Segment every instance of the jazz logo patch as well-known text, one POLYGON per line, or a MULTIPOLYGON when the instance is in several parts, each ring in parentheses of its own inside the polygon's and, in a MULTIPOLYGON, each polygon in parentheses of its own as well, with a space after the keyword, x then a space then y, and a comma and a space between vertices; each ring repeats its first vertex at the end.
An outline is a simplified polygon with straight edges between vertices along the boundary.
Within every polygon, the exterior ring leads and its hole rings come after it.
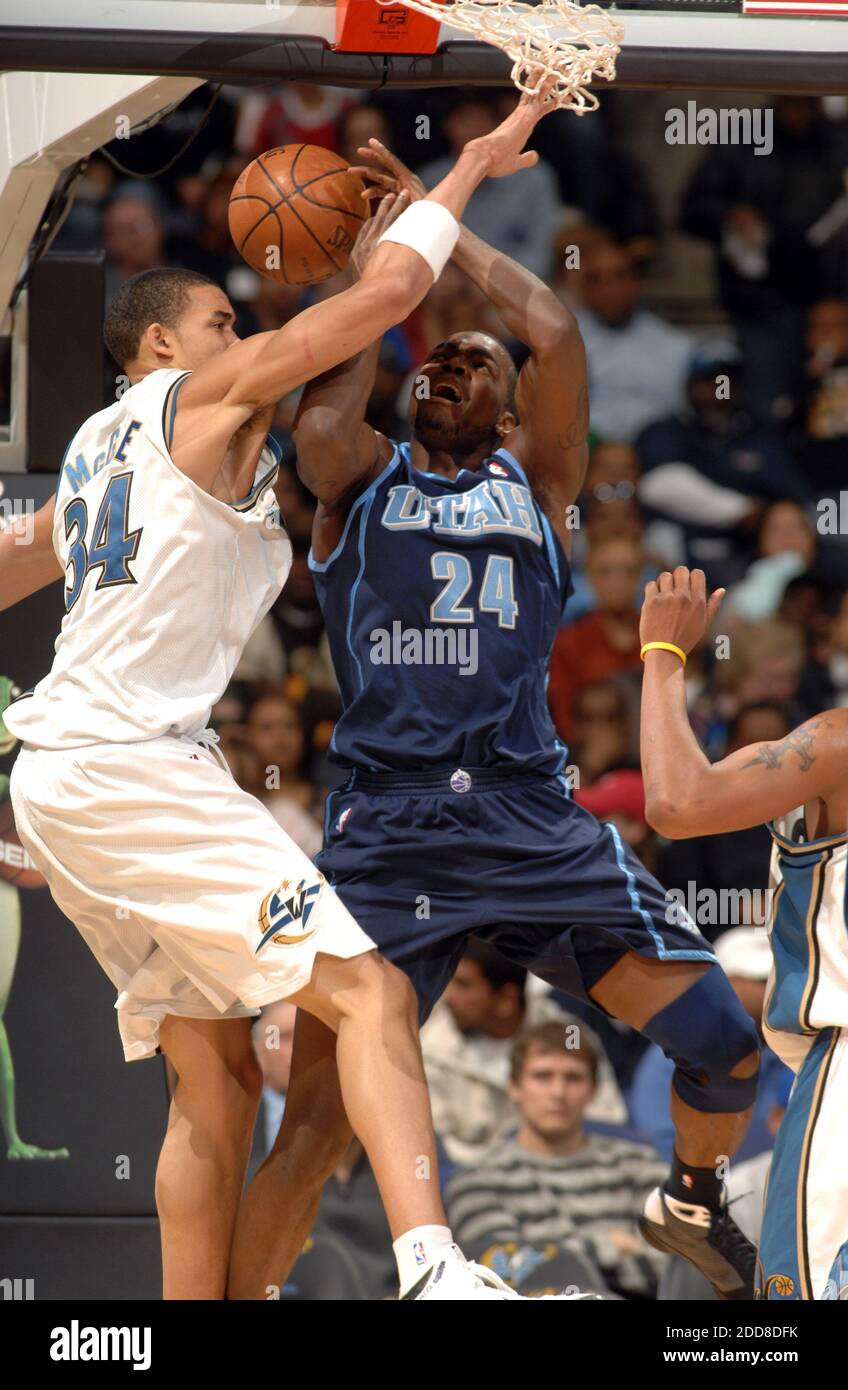
POLYGON ((256 953, 270 940, 279 945, 299 944, 309 938, 317 928, 307 929, 307 925, 321 887, 322 879, 309 885, 302 879, 293 889, 291 880, 287 879, 264 898, 259 911, 259 925, 263 935, 256 949, 256 953))

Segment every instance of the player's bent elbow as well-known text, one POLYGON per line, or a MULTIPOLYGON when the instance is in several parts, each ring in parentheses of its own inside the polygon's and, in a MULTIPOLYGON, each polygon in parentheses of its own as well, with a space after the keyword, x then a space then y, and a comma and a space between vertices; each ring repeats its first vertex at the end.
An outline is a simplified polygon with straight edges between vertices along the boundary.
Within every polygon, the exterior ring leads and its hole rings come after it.
POLYGON ((310 411, 304 419, 297 424, 292 436, 296 451, 298 475, 314 492, 313 479, 334 475, 349 464, 351 459, 351 443, 344 423, 335 412, 321 409, 310 411))
POLYGON ((684 828, 684 818, 680 805, 668 798, 646 796, 645 805, 645 817, 648 824, 657 834, 669 839, 685 838, 689 832, 684 828))
POLYGON ((540 321, 535 325, 533 335, 533 350, 538 354, 545 356, 557 353, 570 343, 577 343, 582 337, 576 320, 570 310, 551 292, 551 303, 546 303, 544 311, 540 316, 540 321))

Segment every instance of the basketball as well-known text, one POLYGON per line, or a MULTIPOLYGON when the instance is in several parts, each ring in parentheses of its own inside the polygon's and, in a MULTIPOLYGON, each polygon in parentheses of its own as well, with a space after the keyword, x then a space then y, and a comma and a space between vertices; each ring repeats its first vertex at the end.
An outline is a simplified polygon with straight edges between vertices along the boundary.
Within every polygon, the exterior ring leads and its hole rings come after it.
POLYGON ((279 283, 290 285, 311 285, 327 279, 346 267, 357 234, 368 213, 361 195, 365 186, 343 158, 320 146, 290 144, 264 152, 247 166, 236 181, 229 202, 229 229, 237 250, 255 271, 279 283))
POLYGON ((35 868, 26 850, 22 847, 16 831, 11 801, 7 800, 0 802, 0 879, 20 888, 37 888, 45 886, 45 880, 35 868))

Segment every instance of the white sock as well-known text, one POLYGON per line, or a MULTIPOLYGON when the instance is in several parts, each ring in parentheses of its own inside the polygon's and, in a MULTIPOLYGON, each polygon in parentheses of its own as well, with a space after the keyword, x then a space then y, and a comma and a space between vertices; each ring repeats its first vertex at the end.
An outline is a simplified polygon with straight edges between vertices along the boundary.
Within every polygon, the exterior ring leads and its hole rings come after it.
POLYGON ((453 1245, 453 1237, 449 1227, 438 1225, 424 1225, 408 1230, 392 1244, 397 1264, 401 1297, 407 1293, 433 1264, 441 1251, 453 1245))

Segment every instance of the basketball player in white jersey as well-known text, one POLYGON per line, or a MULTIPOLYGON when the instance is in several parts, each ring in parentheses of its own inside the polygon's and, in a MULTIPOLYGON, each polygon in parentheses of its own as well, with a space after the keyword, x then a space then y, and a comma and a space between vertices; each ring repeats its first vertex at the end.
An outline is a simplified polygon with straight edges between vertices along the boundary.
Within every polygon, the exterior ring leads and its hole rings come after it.
POLYGON ((766 821, 772 836, 770 937, 774 957, 764 1005, 763 1030, 768 1043, 797 1075, 772 1157, 758 1263, 757 1296, 774 1301, 848 1298, 848 1172, 844 1157, 845 1112, 848 1107, 848 919, 846 915, 846 866, 848 862, 848 709, 832 709, 806 722, 779 742, 748 746, 710 766, 689 725, 683 671, 686 658, 716 614, 724 590, 707 599, 704 572, 680 567, 647 586, 640 627, 645 667, 641 716, 641 748, 648 820, 663 836, 681 838, 744 829, 766 821))
POLYGON ((68 446, 55 498, 38 513, 31 546, 0 534, 0 608, 64 576, 67 609, 50 674, 6 712, 6 725, 24 744, 12 774, 11 791, 19 838, 118 990, 118 1021, 127 1061, 165 1052, 179 1075, 156 1179, 166 1298, 222 1298, 261 1080, 251 1049, 250 1019, 262 1005, 285 996, 337 1031, 337 1059, 347 1113, 372 1162, 395 1240, 402 1296, 508 1298, 512 1292, 479 1278, 452 1244, 435 1177, 438 1171, 412 991, 402 974, 384 961, 320 875, 262 806, 236 786, 205 724, 235 669, 244 645, 283 587, 292 554, 273 490, 278 461, 267 437, 276 402, 296 386, 362 350, 419 304, 452 252, 465 203, 484 177, 505 175, 536 161, 520 151, 545 108, 542 97, 526 98, 495 133, 468 145, 451 172, 421 207, 385 201, 367 234, 371 257, 361 281, 279 329, 238 342, 228 298, 208 280, 180 270, 149 271, 124 284, 107 315, 106 342, 132 384, 115 404, 86 420, 68 446))

